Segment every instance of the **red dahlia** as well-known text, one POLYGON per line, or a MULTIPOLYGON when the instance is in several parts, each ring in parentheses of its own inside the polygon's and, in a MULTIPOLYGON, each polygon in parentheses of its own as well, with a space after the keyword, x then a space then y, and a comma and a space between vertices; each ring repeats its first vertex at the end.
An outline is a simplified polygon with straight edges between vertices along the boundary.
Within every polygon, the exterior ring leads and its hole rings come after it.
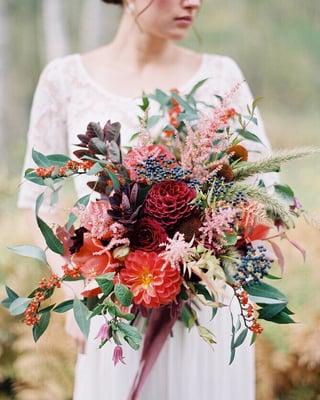
POLYGON ((168 304, 175 300, 180 291, 182 280, 181 276, 178 270, 174 269, 166 260, 160 257, 154 252, 145 252, 140 250, 136 250, 128 255, 125 261, 125 268, 121 269, 120 276, 121 282, 129 287, 134 296, 134 303, 143 305, 148 308, 154 308, 168 304))
POLYGON ((145 251, 160 251, 159 244, 165 242, 167 238, 166 230, 154 219, 149 217, 142 217, 135 225, 134 230, 132 235, 131 242, 133 248, 138 249, 142 249, 145 251))
POLYGON ((196 194, 195 190, 189 187, 185 182, 179 181, 163 181, 153 185, 148 194, 145 201, 144 210, 145 214, 157 220, 160 224, 169 229, 176 225, 176 223, 192 214, 193 207, 188 203, 195 198, 196 194))

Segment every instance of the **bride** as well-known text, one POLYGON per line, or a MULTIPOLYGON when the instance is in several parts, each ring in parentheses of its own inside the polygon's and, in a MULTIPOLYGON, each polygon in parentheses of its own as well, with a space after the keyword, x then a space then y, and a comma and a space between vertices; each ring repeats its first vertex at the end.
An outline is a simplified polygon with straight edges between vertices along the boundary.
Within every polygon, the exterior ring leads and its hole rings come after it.
MULTIPOLYGON (((158 87, 165 91, 175 88, 186 94, 200 79, 209 78, 197 92, 197 99, 212 102, 215 94, 223 95, 244 79, 238 65, 228 56, 197 53, 178 46, 174 43, 186 37, 201 6, 201 0, 103 0, 107 3, 117 3, 124 9, 116 36, 111 43, 85 54, 74 54, 51 61, 42 72, 34 97, 28 134, 28 144, 25 160, 25 168, 33 166, 31 155, 33 148, 46 154, 59 153, 72 153, 77 142, 77 134, 85 132, 88 122, 93 121, 103 124, 109 119, 122 122, 122 145, 128 145, 130 137, 138 128, 137 112, 142 90, 149 93, 158 87)), ((196 331, 188 331, 177 322, 172 336, 168 339, 143 389, 140 399, 147 400, 230 400, 236 398, 240 400, 253 400, 255 396, 254 350, 249 338, 239 350, 232 365, 228 365, 230 354, 230 314, 222 308, 212 322, 204 310, 199 316, 215 334, 218 342, 214 351, 199 338, 196 331)), ((125 363, 113 366, 111 345, 98 350, 99 340, 94 340, 102 322, 97 316, 93 321, 88 341, 85 341, 71 314, 67 318, 67 331, 77 342, 79 350, 75 374, 74 400, 126 400, 139 363, 139 354, 128 347, 124 349, 125 363)), ((33 208, 38 188, 25 181, 19 193, 18 207, 28 209, 33 208)), ((234 107, 240 112, 244 112, 247 104, 251 104, 252 98, 248 85, 244 82, 234 97, 234 107)), ((250 127, 268 148, 269 144, 258 112, 259 125, 250 127)), ((75 180, 77 195, 81 197, 89 192, 85 180, 75 180)), ((46 221, 58 220, 48 205, 44 212, 46 221)), ((62 261, 52 254, 50 260, 57 272, 62 261)), ((252 150, 251 157, 256 157, 258 151, 265 151, 263 146, 257 144, 254 148, 248 143, 252 150)), ((27 211, 30 221, 34 219, 32 211, 27 211)), ((80 288, 75 286, 72 291, 79 292, 80 288)), ((266 176, 264 180, 273 178, 266 176)))

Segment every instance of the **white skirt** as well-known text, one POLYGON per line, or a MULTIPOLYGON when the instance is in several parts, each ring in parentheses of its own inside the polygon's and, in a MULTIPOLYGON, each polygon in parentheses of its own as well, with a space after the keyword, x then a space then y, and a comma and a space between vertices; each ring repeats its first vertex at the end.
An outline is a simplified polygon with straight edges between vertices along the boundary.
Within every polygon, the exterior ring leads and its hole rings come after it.
MULTIPOLYGON (((248 335, 242 346, 237 349, 233 363, 229 367, 231 332, 231 320, 229 308, 220 308, 214 320, 210 322, 211 312, 207 307, 198 313, 200 323, 208 328, 216 335, 217 343, 212 349, 199 335, 196 327, 188 331, 179 320, 173 330, 173 336, 168 338, 142 390, 139 400, 235 400, 255 400, 255 373, 254 346, 250 346, 251 335, 248 335)), ((92 319, 90 333, 86 348, 85 354, 79 354, 76 366, 75 379, 74 400, 126 400, 139 365, 140 351, 134 351, 127 345, 123 346, 126 365, 119 363, 114 368, 112 360, 114 344, 108 343, 99 350, 99 339, 94 339, 103 321, 102 317, 98 316, 92 319)), ((238 314, 233 312, 235 319, 238 314)))

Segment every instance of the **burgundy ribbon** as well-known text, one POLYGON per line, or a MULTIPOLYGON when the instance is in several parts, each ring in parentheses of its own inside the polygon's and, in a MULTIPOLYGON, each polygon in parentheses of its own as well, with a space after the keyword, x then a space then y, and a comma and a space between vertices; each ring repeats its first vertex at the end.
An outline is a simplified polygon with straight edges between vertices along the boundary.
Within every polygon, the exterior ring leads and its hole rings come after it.
POLYGON ((143 347, 138 371, 128 397, 128 400, 138 400, 139 396, 144 384, 150 373, 173 327, 179 316, 181 308, 181 303, 155 309, 152 309, 148 320, 148 323, 144 338, 143 347))

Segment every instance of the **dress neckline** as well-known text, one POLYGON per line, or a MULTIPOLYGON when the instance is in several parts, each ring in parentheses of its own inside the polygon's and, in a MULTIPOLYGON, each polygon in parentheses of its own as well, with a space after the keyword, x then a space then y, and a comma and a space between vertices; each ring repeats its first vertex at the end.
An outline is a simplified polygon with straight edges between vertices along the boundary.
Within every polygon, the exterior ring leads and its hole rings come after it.
MULTIPOLYGON (((88 71, 83 62, 80 53, 75 53, 74 57, 80 70, 82 74, 84 79, 93 87, 98 91, 108 98, 112 97, 117 99, 131 102, 141 98, 141 95, 133 97, 125 96, 115 93, 105 88, 99 83, 94 79, 88 71)), ((195 84, 200 77, 205 68, 206 63, 207 59, 207 53, 202 53, 202 59, 199 66, 195 72, 184 84, 179 87, 176 87, 180 93, 182 93, 193 84, 195 84)))

